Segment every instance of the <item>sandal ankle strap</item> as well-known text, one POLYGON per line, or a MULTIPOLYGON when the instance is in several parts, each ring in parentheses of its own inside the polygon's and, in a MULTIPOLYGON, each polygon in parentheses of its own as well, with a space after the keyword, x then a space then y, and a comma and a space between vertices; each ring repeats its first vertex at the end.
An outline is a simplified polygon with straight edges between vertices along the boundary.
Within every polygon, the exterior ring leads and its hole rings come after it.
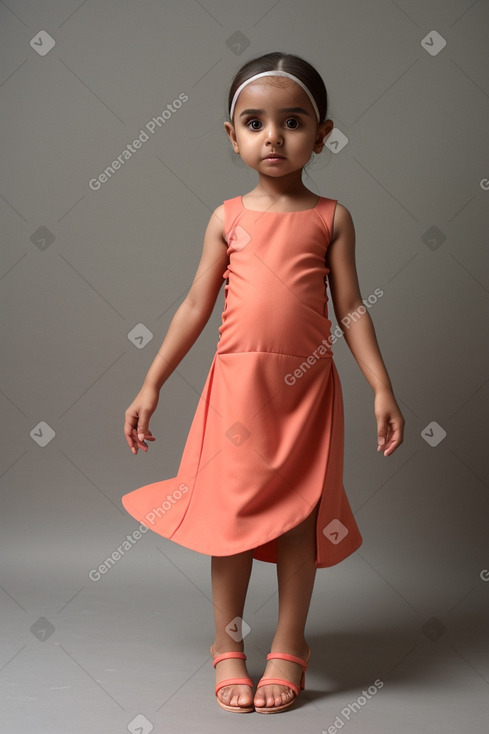
POLYGON ((290 654, 277 652, 270 652, 267 656, 267 660, 274 659, 280 659, 288 661, 293 662, 300 665, 303 669, 303 670, 307 669, 308 665, 308 660, 304 660, 296 656, 290 654))

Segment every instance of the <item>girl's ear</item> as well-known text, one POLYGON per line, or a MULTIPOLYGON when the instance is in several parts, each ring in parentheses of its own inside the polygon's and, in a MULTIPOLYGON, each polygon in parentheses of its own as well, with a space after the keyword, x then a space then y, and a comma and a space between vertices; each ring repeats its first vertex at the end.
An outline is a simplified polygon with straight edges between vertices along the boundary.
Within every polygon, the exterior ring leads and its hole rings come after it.
POLYGON ((235 132, 234 127, 231 122, 225 122, 224 125, 227 134, 230 140, 233 147, 234 152, 239 154, 239 148, 235 132))
POLYGON ((331 120, 327 120, 319 125, 316 139, 314 147, 314 152, 319 153, 321 152, 327 137, 329 136, 334 126, 334 122, 331 120))

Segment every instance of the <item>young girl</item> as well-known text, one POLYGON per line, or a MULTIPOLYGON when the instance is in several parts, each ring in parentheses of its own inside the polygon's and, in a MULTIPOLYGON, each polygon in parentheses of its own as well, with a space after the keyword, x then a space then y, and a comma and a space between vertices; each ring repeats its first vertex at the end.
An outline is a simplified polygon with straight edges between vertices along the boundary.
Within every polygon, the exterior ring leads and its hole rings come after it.
POLYGON ((353 221, 347 209, 335 200, 315 195, 302 182, 302 171, 314 152, 319 154, 334 123, 327 119, 327 93, 320 75, 310 64, 292 54, 270 53, 246 63, 237 74, 229 91, 229 121, 224 124, 235 153, 258 174, 258 183, 251 192, 225 201, 214 210, 206 229, 202 256, 187 297, 175 313, 166 336, 138 394, 126 412, 124 433, 131 452, 148 451, 147 441, 155 441, 148 424, 158 402, 160 389, 197 339, 211 314, 224 278, 224 307, 216 351, 187 439, 177 476, 136 489, 121 499, 127 511, 151 530, 210 557, 216 634, 211 650, 216 674, 216 700, 225 711, 272 713, 288 710, 303 688, 310 652, 304 633, 317 568, 335 565, 357 549, 362 540, 343 487, 343 408, 341 386, 332 355, 326 288, 328 283, 338 323, 344 324, 344 338, 374 392, 378 450, 390 456, 402 442, 404 424, 378 345, 370 316, 362 303, 355 265, 353 221), (265 670, 254 695, 243 652, 243 612, 253 558, 277 564, 279 604, 278 623, 265 670))

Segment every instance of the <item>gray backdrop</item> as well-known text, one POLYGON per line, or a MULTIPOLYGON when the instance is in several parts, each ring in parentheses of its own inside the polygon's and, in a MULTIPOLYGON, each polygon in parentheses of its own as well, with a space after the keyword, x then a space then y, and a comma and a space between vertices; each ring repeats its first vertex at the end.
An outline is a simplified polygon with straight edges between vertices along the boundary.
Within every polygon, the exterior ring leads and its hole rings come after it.
MULTIPOLYGON (((278 49, 302 55, 316 66, 326 81, 335 133, 304 179, 313 192, 337 199, 351 211, 357 230, 357 265, 364 299, 380 287, 384 295, 369 309, 406 423, 405 444, 389 459, 377 453, 373 394, 343 340, 335 345, 335 360, 342 380, 346 415, 345 486, 364 539, 362 549, 337 567, 318 571, 310 625, 311 656, 310 691, 295 711, 266 723, 269 728, 320 731, 343 717, 349 733, 399 730, 456 731, 474 715, 471 731, 483 731, 489 681, 487 603, 489 589, 487 420, 488 206, 489 201, 487 40, 489 16, 488 0, 257 1, 191 0, 173 1, 15 0, 0 3, 2 66, 0 81, 2 254, 0 276, 2 367, 0 402, 2 413, 1 523, 2 573, 0 600, 6 635, 0 658, 4 721, 17 731, 119 731, 202 731, 256 725, 256 720, 223 714, 215 704, 208 648, 213 632, 208 559, 149 532, 135 541, 136 522, 122 509, 121 496, 135 487, 174 475, 217 342, 224 292, 199 340, 165 385, 151 427, 157 439, 147 455, 132 456, 122 436, 123 412, 134 397, 195 272, 210 212, 224 200, 253 189, 257 175, 236 162, 224 131, 227 92, 234 73, 249 58, 278 49), (378 677, 386 685, 350 719, 341 711, 378 677), (129 535, 133 545, 104 573, 93 574, 129 535), (120 155, 123 162, 110 178, 99 177, 120 155)), ((253 674, 260 674, 276 617, 274 567, 255 562, 246 620, 252 629, 246 641, 253 674)))

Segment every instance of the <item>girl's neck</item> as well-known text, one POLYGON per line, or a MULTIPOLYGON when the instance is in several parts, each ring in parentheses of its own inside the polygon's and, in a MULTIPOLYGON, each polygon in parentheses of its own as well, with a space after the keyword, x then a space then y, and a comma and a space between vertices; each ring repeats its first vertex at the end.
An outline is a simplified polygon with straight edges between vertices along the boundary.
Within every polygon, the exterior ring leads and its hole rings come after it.
POLYGON ((249 203, 254 204, 265 209, 275 205, 280 205, 284 210, 298 208, 307 208, 307 205, 315 203, 318 196, 305 187, 302 181, 302 176, 298 177, 295 175, 292 177, 285 176, 277 178, 260 175, 260 179, 256 187, 246 195, 249 203))

